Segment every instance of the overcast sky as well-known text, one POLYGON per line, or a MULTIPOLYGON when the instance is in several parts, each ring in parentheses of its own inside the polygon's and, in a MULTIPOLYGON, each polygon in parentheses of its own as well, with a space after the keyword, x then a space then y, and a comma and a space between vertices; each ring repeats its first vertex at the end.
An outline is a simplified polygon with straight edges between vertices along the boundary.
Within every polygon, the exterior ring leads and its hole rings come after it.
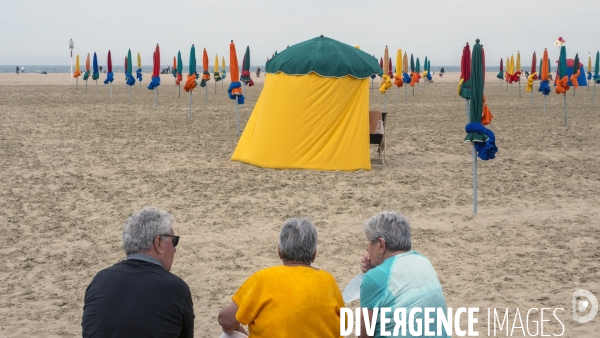
POLYGON ((394 60, 398 48, 422 59, 427 55, 434 65, 459 65, 462 48, 467 41, 472 45, 478 37, 484 46, 488 65, 496 65, 500 59, 521 51, 523 68, 530 65, 533 51, 538 52, 538 60, 545 47, 549 48, 550 57, 554 62, 559 50, 552 44, 560 35, 565 39, 568 57, 573 57, 577 52, 586 65, 588 53, 600 50, 600 29, 598 23, 600 0, 537 0, 460 0, 206 0, 101 0, 95 1, 53 0, 2 0, 0 8, 0 65, 66 65, 70 63, 68 44, 70 37, 75 41, 74 55, 97 52, 101 64, 105 64, 107 50, 112 50, 113 63, 120 64, 130 47, 134 55, 140 52, 144 65, 150 65, 155 44, 160 43, 162 64, 170 64, 174 55, 181 49, 184 65, 188 62, 190 46, 194 43, 200 60, 203 47, 208 51, 211 69, 215 54, 229 58, 229 40, 235 41, 240 62, 246 46, 250 44, 252 65, 261 65, 275 51, 322 34, 351 45, 359 45, 362 50, 381 57, 387 44, 394 60))

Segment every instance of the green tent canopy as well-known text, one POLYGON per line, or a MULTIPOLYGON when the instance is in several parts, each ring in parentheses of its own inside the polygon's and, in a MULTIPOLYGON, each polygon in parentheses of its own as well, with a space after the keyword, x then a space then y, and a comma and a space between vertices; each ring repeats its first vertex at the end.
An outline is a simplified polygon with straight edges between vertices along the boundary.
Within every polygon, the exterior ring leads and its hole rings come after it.
POLYGON ((362 79, 370 77, 374 73, 378 74, 382 72, 376 60, 370 55, 359 49, 330 38, 321 36, 291 46, 283 51, 267 62, 266 67, 266 72, 272 74, 281 72, 288 75, 304 75, 313 72, 323 77, 328 77, 339 78, 349 75, 358 79, 362 79))

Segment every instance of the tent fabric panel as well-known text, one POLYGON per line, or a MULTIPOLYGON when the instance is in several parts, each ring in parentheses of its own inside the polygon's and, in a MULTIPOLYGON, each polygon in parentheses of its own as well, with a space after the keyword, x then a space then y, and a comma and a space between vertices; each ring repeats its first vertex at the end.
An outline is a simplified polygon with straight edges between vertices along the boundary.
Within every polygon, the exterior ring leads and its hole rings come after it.
POLYGON ((278 73, 267 74, 264 87, 231 159, 262 167, 282 169, 303 169, 351 171, 361 169, 370 170, 369 129, 369 80, 346 77, 338 79, 321 77, 313 73, 307 75, 295 76, 278 73))

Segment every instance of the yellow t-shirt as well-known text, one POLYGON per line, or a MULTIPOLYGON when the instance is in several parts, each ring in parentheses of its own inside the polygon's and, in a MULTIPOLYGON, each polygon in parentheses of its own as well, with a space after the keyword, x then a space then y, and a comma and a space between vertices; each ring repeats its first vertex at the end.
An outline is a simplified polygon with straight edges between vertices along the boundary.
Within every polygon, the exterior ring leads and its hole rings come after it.
POLYGON ((321 338, 340 337, 340 308, 345 306, 339 289, 333 276, 327 272, 303 266, 290 267, 284 266, 277 266, 260 270, 250 277, 238 290, 232 298, 239 308, 235 318, 244 325, 249 325, 249 332, 250 338, 296 338, 317 337, 321 338))

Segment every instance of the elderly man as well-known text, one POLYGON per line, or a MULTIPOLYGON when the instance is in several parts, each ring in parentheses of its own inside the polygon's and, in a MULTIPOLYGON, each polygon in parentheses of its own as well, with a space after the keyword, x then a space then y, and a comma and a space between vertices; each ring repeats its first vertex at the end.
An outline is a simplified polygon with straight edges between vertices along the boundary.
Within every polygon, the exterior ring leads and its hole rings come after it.
POLYGON ((173 216, 154 207, 146 207, 132 215, 127 221, 123 230, 123 245, 127 259, 97 273, 88 287, 85 296, 82 323, 82 337, 193 337, 194 325, 194 317, 192 299, 188 285, 181 279, 170 272, 179 239, 174 233, 173 227, 174 221, 173 216))
POLYGON ((217 319, 224 332, 220 337, 245 337, 246 332, 241 324, 248 325, 251 338, 303 337, 336 338, 340 336, 340 308, 345 305, 335 280, 330 273, 310 267, 316 256, 317 238, 316 229, 308 219, 292 218, 283 224, 279 238, 278 252, 283 264, 258 271, 245 281, 232 298, 233 302, 221 311, 217 319))
MULTIPOLYGON (((424 316, 425 308, 441 309, 446 315, 446 301, 437 275, 429 260, 411 249, 411 230, 409 222, 403 215, 397 212, 382 212, 367 220, 363 225, 368 243, 366 247, 367 251, 362 260, 361 269, 365 272, 360 289, 360 307, 368 309, 369 321, 373 318, 373 309, 391 308, 391 312, 386 313, 388 320, 383 330, 392 333, 391 337, 448 337, 444 332, 437 336, 437 316, 435 312, 428 317, 434 320, 426 327, 424 316), (408 318, 412 309, 420 309, 415 311, 414 326, 399 331, 397 336, 392 335, 395 326, 394 311, 399 308, 406 308, 407 327, 410 322, 408 318)), ((374 332, 367 332, 366 325, 361 325, 361 337, 382 337, 379 313, 378 313, 374 332)))

